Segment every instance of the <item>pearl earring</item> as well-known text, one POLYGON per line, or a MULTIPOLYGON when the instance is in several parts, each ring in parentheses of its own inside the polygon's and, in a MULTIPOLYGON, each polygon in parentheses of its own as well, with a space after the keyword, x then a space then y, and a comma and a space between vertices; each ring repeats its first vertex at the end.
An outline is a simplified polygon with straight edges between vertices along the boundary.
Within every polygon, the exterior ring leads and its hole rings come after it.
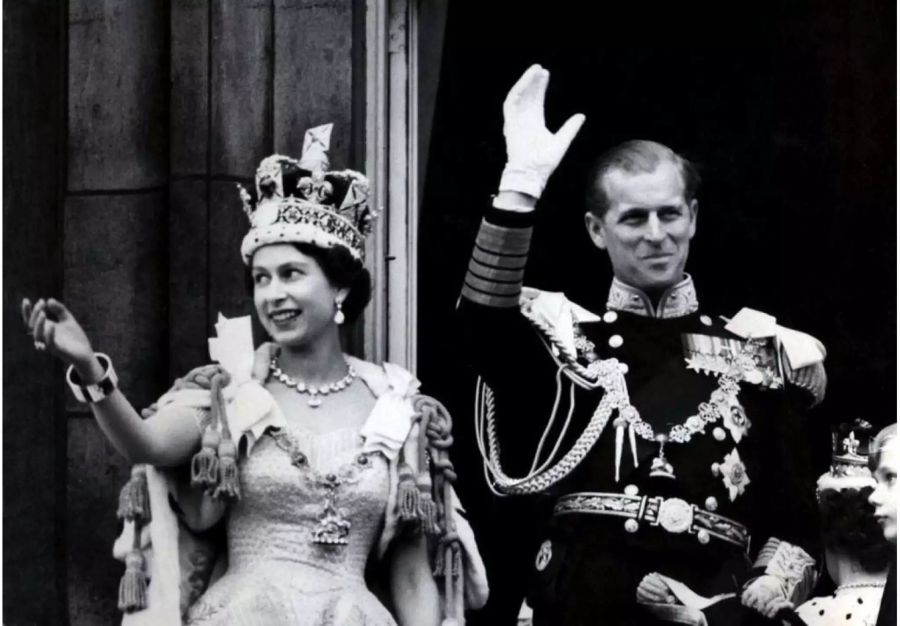
POLYGON ((342 301, 339 300, 335 300, 336 311, 334 315, 334 322, 338 325, 343 324, 345 320, 345 316, 342 310, 342 301))

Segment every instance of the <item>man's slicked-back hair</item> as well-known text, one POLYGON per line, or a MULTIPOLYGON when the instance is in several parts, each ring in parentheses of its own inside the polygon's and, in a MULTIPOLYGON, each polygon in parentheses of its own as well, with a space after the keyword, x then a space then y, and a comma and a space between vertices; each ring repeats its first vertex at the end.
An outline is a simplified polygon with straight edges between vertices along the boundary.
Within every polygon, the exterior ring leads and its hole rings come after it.
POLYGON ((596 215, 602 217, 611 205, 605 188, 604 179, 611 170, 619 170, 629 174, 652 173, 662 161, 669 161, 676 165, 684 183, 684 198, 689 205, 695 199, 700 183, 700 177, 694 164, 664 145, 657 142, 646 140, 629 140, 603 153, 594 163, 589 172, 586 196, 586 208, 596 215))

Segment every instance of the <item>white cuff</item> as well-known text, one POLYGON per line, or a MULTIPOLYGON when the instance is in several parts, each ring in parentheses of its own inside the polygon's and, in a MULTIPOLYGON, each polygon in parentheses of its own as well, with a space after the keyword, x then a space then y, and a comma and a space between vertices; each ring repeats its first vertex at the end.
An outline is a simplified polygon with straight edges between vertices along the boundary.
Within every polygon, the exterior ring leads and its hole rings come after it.
POLYGON ((527 206, 501 200, 500 195, 493 197, 492 206, 495 208, 507 211, 525 213, 531 212, 535 210, 535 207, 527 206))
POLYGON ((499 186, 499 191, 512 191, 526 194, 535 198, 540 198, 546 184, 546 180, 537 172, 533 170, 521 169, 515 167, 508 164, 504 167, 499 186))
POLYGON ((781 581, 786 599, 797 605, 803 602, 815 583, 816 573, 816 562, 805 550, 787 542, 771 538, 760 552, 754 567, 765 566, 765 574, 773 576, 781 581))

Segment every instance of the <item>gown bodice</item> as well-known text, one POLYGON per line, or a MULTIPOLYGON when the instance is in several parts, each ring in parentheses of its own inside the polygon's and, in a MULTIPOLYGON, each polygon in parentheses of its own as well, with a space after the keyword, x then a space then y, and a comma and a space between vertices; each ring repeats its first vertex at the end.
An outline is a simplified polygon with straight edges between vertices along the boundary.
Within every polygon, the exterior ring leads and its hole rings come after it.
POLYGON ((284 428, 268 432, 257 441, 250 455, 242 458, 240 465, 242 499, 233 505, 227 521, 228 570, 189 610, 189 623, 198 625, 227 624, 394 624, 393 618, 366 586, 364 578, 365 565, 383 525, 390 484, 388 461, 378 452, 362 453, 362 439, 355 429, 342 429, 317 435, 289 422, 284 428))

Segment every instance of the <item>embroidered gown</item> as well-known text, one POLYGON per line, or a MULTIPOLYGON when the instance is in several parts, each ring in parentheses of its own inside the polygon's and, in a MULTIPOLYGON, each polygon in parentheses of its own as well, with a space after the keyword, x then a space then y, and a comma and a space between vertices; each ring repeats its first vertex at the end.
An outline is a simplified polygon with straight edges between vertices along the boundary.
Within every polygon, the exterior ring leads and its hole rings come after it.
POLYGON ((365 585, 364 569, 381 530, 389 494, 389 471, 387 459, 379 452, 362 452, 362 440, 356 429, 344 429, 316 436, 289 422, 279 438, 264 434, 241 464, 242 499, 232 507, 227 521, 228 569, 189 610, 187 623, 193 626, 237 626, 254 624, 317 625, 323 624, 388 626, 395 624, 393 617, 365 585), (333 491, 334 505, 350 524, 346 546, 317 543, 314 536, 333 491))
MULTIPOLYGON (((419 465, 412 451, 419 448, 420 432, 412 402, 420 383, 404 369, 388 364, 379 366, 351 358, 352 364, 377 400, 361 428, 345 428, 321 434, 311 433, 282 412, 270 393, 254 380, 241 381, 227 388, 227 418, 235 440, 246 440, 238 459, 241 498, 226 507, 203 496, 204 506, 198 505, 198 488, 182 486, 174 474, 146 466, 152 520, 140 535, 149 581, 145 608, 123 615, 123 626, 185 623, 194 626, 290 625, 393 626, 396 622, 388 610, 366 585, 365 574, 369 560, 378 565, 401 530, 397 503, 400 483, 399 465, 414 476, 419 465), (217 522, 225 524, 226 552, 217 556, 214 544, 192 532, 211 528, 217 522)), ((210 420, 209 390, 172 390, 159 399, 160 411, 181 411, 186 419, 196 418, 201 429, 216 428, 210 420)), ((473 602, 482 604, 486 596, 483 570, 467 524, 457 517, 455 499, 451 509, 466 555, 466 581, 472 580, 473 602)), ((113 551, 123 561, 132 549, 135 524, 127 521, 113 551)))
POLYGON ((395 619, 365 583, 381 586, 392 544, 414 537, 425 537, 433 547, 427 565, 441 580, 437 590, 443 615, 452 621, 467 608, 479 609, 489 596, 485 572, 473 535, 452 485, 452 467, 445 450, 450 441, 451 418, 437 401, 419 394, 419 381, 405 369, 389 363, 378 365, 347 356, 347 360, 376 399, 363 425, 315 435, 284 414, 269 391, 252 376, 253 355, 248 319, 220 320, 216 331, 228 340, 225 351, 211 341, 220 365, 195 369, 157 401, 153 418, 195 419, 203 434, 202 453, 208 451, 207 434, 236 442, 240 498, 228 505, 191 484, 204 467, 204 454, 194 455, 190 467, 170 468, 136 465, 121 494, 119 514, 125 521, 112 553, 127 565, 120 587, 119 605, 125 610, 122 626, 154 626, 186 623, 196 626, 266 625, 393 626, 395 619), (230 374, 230 383, 221 390, 221 402, 215 404, 208 384, 220 367, 230 374), (210 531, 217 523, 225 527, 225 553, 210 531))

